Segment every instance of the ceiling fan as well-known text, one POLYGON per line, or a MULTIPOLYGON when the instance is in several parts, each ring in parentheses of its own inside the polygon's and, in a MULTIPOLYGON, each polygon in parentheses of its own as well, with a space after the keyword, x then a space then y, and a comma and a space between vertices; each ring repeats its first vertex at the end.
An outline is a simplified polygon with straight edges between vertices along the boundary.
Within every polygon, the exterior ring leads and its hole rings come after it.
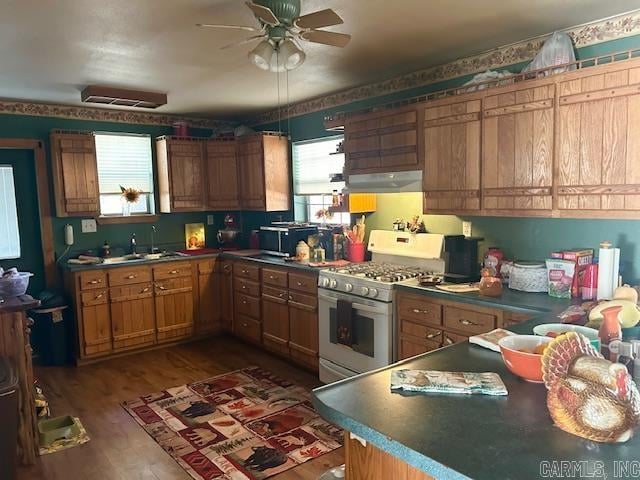
POLYGON ((220 48, 224 49, 253 42, 259 39, 263 39, 255 48, 248 53, 249 60, 259 68, 276 72, 295 69, 303 63, 306 56, 298 41, 305 41, 343 48, 349 43, 351 36, 347 34, 327 31, 319 28, 343 24, 342 18, 332 9, 326 9, 300 16, 301 0, 250 0, 245 2, 248 8, 253 12, 259 23, 258 27, 235 25, 213 24, 196 24, 200 27, 246 30, 257 34, 242 40, 220 48))

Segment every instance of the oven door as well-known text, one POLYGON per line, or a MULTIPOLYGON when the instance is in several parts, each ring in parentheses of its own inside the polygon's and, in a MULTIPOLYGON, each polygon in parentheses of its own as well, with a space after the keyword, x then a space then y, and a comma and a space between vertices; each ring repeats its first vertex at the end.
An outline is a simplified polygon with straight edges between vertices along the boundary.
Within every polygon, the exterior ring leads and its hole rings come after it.
POLYGON ((354 295, 323 289, 319 289, 318 297, 319 301, 319 355, 321 359, 325 359, 354 372, 361 373, 389 365, 393 360, 394 333, 392 304, 361 298, 354 295), (343 300, 351 302, 351 319, 355 340, 352 345, 348 346, 338 342, 338 300, 343 300))

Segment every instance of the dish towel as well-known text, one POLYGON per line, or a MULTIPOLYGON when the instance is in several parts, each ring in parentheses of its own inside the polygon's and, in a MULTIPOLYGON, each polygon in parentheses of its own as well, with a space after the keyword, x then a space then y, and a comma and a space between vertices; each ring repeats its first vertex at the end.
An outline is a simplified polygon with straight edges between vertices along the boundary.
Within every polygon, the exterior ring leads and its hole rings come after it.
POLYGON ((338 343, 351 347, 355 342, 355 333, 354 328, 352 302, 344 300, 337 300, 337 320, 336 324, 337 334, 337 339, 338 343))

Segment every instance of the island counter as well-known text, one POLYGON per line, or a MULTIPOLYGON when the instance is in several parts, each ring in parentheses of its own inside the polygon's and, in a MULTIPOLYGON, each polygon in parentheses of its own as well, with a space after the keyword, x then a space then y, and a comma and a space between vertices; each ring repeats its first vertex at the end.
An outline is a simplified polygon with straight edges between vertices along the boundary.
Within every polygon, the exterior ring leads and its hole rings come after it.
MULTIPOLYGON (((346 454, 347 476, 348 480, 430 479, 524 480, 546 478, 606 478, 615 478, 620 469, 637 465, 640 460, 640 433, 625 444, 600 444, 582 439, 564 432, 553 425, 546 406, 546 390, 544 385, 525 382, 509 372, 498 353, 464 342, 403 361, 387 367, 315 389, 313 393, 314 406, 321 416, 346 430, 346 454), (499 373, 510 394, 502 397, 406 393, 392 393, 390 389, 390 371, 401 368, 499 373), (366 448, 357 440, 350 440, 349 431, 365 442, 366 448), (575 469, 561 477, 560 468, 575 469)), ((512 328, 519 333, 530 333, 534 325, 555 321, 550 315, 543 316, 512 328)))

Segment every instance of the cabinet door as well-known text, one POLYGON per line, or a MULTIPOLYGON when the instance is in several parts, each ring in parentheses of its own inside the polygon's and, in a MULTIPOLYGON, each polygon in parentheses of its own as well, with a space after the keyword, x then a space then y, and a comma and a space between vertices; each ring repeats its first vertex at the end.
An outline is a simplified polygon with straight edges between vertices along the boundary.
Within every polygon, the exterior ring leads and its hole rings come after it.
POLYGON ((408 358, 428 352, 437 349, 441 347, 440 343, 426 340, 406 335, 401 335, 399 342, 398 360, 402 360, 408 358))
POLYGON ((196 332, 200 334, 217 331, 220 327, 221 303, 221 297, 220 278, 216 271, 215 266, 218 260, 212 259, 197 263, 198 274, 198 298, 199 302, 198 315, 195 327, 196 332))
POLYGON ((266 209, 265 200, 265 188, 264 155, 262 137, 258 135, 252 135, 238 140, 237 153, 239 175, 240 195, 240 203, 243 209, 262 210, 266 209))
POLYGON ((160 209, 164 213, 183 211, 200 211, 204 209, 205 203, 205 175, 203 142, 196 139, 192 140, 183 140, 172 138, 161 138, 157 143, 158 180, 159 184, 160 209))
POLYGON ((207 174, 208 180, 208 207, 214 210, 240 210, 238 186, 238 169, 236 155, 236 144, 234 139, 229 140, 211 140, 206 143, 207 174))
POLYGON ((467 101, 437 105, 425 109, 424 133, 425 137, 425 155, 423 180, 424 190, 424 213, 477 213, 480 207, 481 99, 467 101))
POLYGON ((318 313, 316 307, 305 305, 302 301, 298 300, 299 301, 289 302, 289 322, 290 326, 289 337, 290 356, 299 363, 316 371, 318 370, 318 313))
POLYGON ((220 322, 223 329, 229 332, 233 330, 234 313, 233 310, 234 303, 233 296, 233 265, 232 261, 224 260, 216 263, 216 271, 219 283, 220 301, 220 322))
POLYGON ((483 126, 482 185, 483 209, 501 211, 495 213, 510 214, 515 211, 518 215, 549 215, 552 208, 552 187, 555 84, 545 84, 536 87, 517 89, 510 87, 503 92, 485 97, 483 108, 483 126))
POLYGON ((80 349, 82 356, 87 357, 107 354, 112 351, 112 344, 111 321, 108 298, 108 290, 92 290, 81 293, 81 300, 82 333, 80 349))
POLYGON ((151 283, 144 284, 130 285, 112 288, 110 292, 110 308, 112 323, 113 346, 114 352, 154 344, 156 335, 153 294, 153 288, 151 283))
POLYGON ((57 216, 61 217, 72 216, 98 216, 100 212, 97 165, 94 136, 89 133, 76 133, 72 134, 64 133, 51 133, 52 168, 53 172, 54 192, 57 216))
POLYGON ((636 217, 640 212, 640 103, 640 68, 622 68, 559 83, 559 124, 557 142, 557 207, 561 215, 572 216, 624 216, 624 212, 635 212, 636 217))
POLYGON ((269 287, 264 287, 262 298, 262 333, 263 345, 269 350, 282 355, 289 356, 289 338, 290 334, 289 309, 286 298, 286 293, 281 298, 281 293, 286 291, 269 287))
POLYGON ((193 287, 191 277, 180 277, 156 282, 155 293, 155 302, 157 333, 158 342, 163 342, 176 340, 191 336, 193 330, 194 318, 194 310, 193 287))

